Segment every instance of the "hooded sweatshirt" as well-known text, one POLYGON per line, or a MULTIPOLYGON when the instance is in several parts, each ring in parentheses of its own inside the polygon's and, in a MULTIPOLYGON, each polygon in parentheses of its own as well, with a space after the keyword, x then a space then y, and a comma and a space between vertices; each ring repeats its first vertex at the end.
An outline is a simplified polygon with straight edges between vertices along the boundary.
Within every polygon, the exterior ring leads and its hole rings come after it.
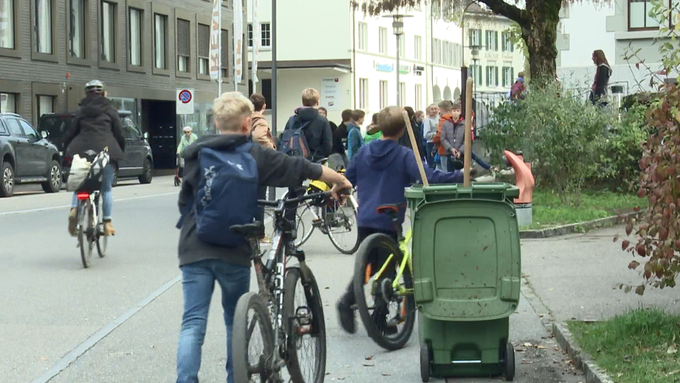
MULTIPOLYGON (((249 152, 257 162, 260 190, 257 195, 261 195, 266 186, 285 187, 298 187, 305 179, 318 179, 322 173, 321 165, 313 163, 301 157, 292 157, 270 149, 266 149, 259 145, 253 145, 249 152)), ((208 259, 220 259, 235 265, 247 266, 251 264, 250 258, 251 252, 247 244, 237 248, 227 248, 208 244, 199 240, 196 234, 196 222, 193 209, 190 209, 183 222, 180 233, 178 252, 180 266, 208 259)), ((247 142, 250 138, 246 135, 234 134, 205 136, 187 148, 182 155, 185 159, 185 172, 178 203, 180 214, 185 211, 186 205, 195 191, 199 182, 200 170, 197 159, 201 148, 206 147, 218 150, 230 150, 247 142)))
POLYGON ((121 123, 118 112, 107 98, 100 96, 88 96, 81 101, 81 107, 76 113, 71 129, 64 138, 63 143, 67 156, 79 155, 83 157, 88 150, 99 152, 108 147, 109 156, 114 160, 124 160, 125 139, 122 134, 121 123))
POLYGON ((364 144, 360 128, 351 120, 347 125, 348 131, 348 139, 347 154, 349 161, 352 161, 353 159, 358 153, 360 149, 364 144))
POLYGON ((332 153, 333 134, 328 120, 319 114, 317 108, 303 106, 295 109, 294 115, 290 117, 285 127, 286 130, 299 128, 303 123, 310 122, 304 130, 305 137, 314 161, 327 157, 332 153))
MULTIPOLYGON (((390 139, 383 139, 364 146, 350 164, 345 174, 348 180, 356 187, 360 204, 357 217, 358 227, 363 227, 389 231, 395 230, 392 220, 387 214, 378 214, 375 209, 384 205, 398 204, 404 207, 399 211, 399 224, 404 222, 406 202, 404 189, 414 183, 422 181, 413 151, 390 139)), ((425 167, 426 175, 430 183, 451 183, 462 182, 462 173, 458 171, 447 173, 425 167)))
POLYGON ((434 117, 428 117, 423 123, 423 129, 424 137, 428 143, 432 143, 434 138, 436 134, 439 121, 439 115, 434 117))

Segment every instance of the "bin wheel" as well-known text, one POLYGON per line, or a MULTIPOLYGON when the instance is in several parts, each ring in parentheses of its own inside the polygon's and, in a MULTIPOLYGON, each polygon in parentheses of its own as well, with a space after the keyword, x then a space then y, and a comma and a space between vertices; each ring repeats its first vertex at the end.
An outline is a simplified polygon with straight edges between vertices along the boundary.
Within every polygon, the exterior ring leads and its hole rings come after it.
POLYGON ((424 343, 426 344, 421 344, 420 351, 420 366, 421 378, 423 383, 428 383, 430 376, 430 354, 428 344, 424 343))
POLYGON ((515 351, 512 343, 508 342, 507 341, 506 346, 504 362, 504 375, 506 381, 513 381, 515 374, 515 351))

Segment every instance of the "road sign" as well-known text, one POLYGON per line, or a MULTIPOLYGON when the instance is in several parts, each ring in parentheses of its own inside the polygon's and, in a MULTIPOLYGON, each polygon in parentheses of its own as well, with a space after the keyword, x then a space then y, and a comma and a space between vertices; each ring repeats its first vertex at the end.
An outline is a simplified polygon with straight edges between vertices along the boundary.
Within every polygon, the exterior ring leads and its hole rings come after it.
POLYGON ((177 88, 176 109, 176 114, 180 114, 185 115, 194 113, 194 91, 195 90, 191 89, 177 88))

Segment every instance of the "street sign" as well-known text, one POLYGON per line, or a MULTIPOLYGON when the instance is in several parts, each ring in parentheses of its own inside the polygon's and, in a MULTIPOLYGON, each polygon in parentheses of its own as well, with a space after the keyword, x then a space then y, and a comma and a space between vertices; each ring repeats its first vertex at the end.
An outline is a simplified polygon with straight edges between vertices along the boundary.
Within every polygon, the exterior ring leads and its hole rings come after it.
POLYGON ((180 114, 185 115, 194 113, 194 91, 195 90, 191 89, 177 88, 176 109, 176 114, 180 114))

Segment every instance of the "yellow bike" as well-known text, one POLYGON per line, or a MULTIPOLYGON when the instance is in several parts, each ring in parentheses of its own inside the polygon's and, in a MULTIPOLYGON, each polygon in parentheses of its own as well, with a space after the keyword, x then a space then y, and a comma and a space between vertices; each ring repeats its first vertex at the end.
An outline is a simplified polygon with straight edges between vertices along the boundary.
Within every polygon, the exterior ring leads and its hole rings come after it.
POLYGON ((398 242, 388 235, 380 233, 371 234, 361 244, 357 252, 353 282, 357 310, 369 336, 379 345, 388 350, 396 350, 402 348, 410 338, 415 322, 415 304, 413 294, 413 268, 410 248, 412 235, 411 228, 403 236, 401 226, 398 222, 400 209, 406 207, 402 205, 386 205, 378 207, 378 213, 389 215, 394 223, 398 242), (369 297, 374 302, 369 305, 369 297))

